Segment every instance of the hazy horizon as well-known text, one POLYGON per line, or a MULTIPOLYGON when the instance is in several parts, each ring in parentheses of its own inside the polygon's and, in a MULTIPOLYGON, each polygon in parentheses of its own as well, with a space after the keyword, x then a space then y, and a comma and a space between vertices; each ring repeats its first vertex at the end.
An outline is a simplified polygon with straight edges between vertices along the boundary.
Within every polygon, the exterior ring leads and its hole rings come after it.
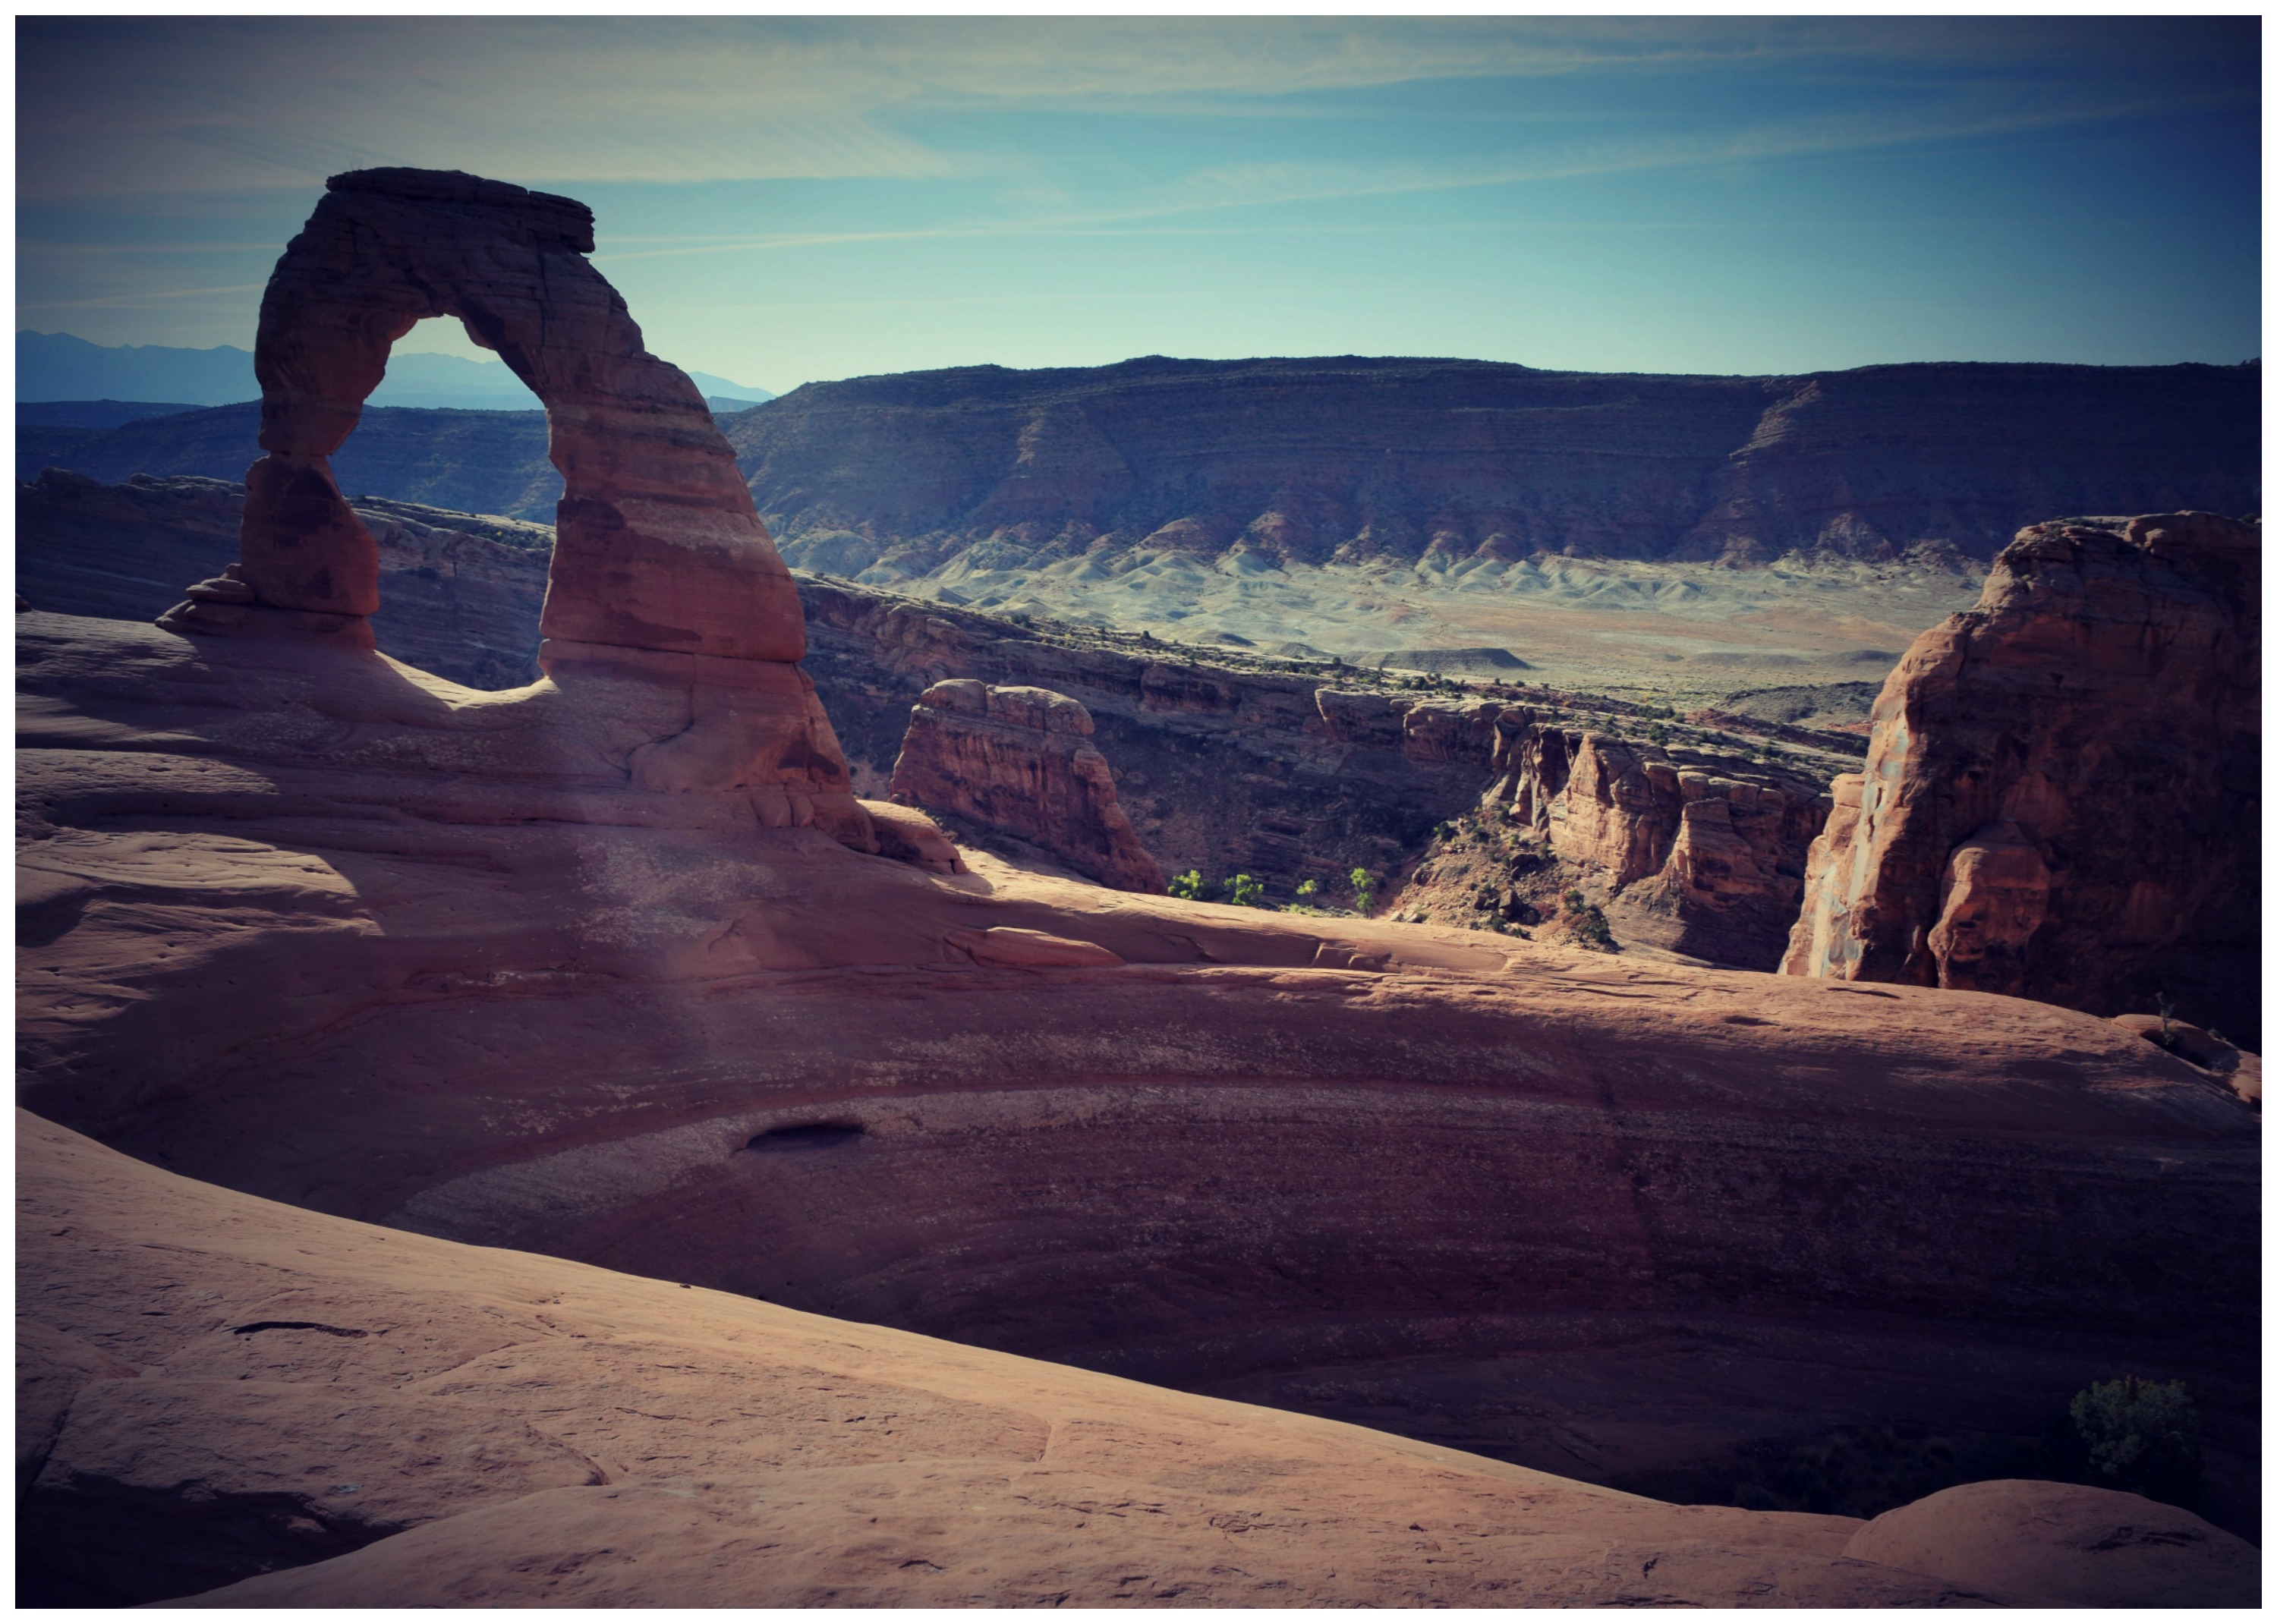
MULTIPOLYGON (((336 171, 385 163, 464 169, 581 198, 598 216, 597 264, 624 293, 656 353, 779 392, 807 381, 963 365, 1094 366, 1154 353, 1208 360, 1273 354, 1448 356, 1597 372, 1783 374, 1936 360, 2232 364, 2259 354, 2258 19, 19 19, 18 327, 109 344, 249 347, 267 269, 336 171)), ((464 336, 430 323, 402 347, 476 357, 464 336)))

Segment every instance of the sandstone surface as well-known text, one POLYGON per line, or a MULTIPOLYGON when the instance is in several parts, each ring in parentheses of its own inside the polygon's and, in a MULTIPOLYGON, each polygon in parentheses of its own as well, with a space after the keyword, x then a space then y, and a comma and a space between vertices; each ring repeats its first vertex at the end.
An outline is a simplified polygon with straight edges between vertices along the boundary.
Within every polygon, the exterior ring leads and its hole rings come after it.
POLYGON ((2092 1607, 2258 1607, 2260 1601, 2258 1552, 2254 1546, 2182 1509, 2091 1486, 2029 1481, 1993 1481, 1959 1486, 1881 1515, 1853 1536, 1845 1552, 1859 1559, 1945 1575, 2057 1605, 2092 1607))
MULTIPOLYGON (((1028 876, 974 853, 963 876, 861 854, 737 796, 640 792, 607 759, 562 747, 586 725, 552 686, 483 694, 355 649, 172 635, 148 626, 20 615, 19 1025, 27 1105, 176 1171, 327 1213, 572 1258, 1026 1355, 1373 1423, 1601 1482, 1712 1484, 1739 1453, 1873 1416, 1905 1415, 1957 1436, 2031 1436, 2084 1385, 2123 1370, 2188 1382, 2205 1410, 2217 1520, 2235 1527, 2255 1494, 2257 1119, 2220 1081, 2103 1020, 1999 997, 1645 964, 1477 933, 1215 907, 1028 876)), ((1423 746, 1466 737, 1458 708, 1414 729, 1423 746)))
POLYGON ((2198 512, 2043 523, 2022 531, 1998 560, 1977 607, 1923 634, 1889 678, 1876 705, 1865 772, 1838 781, 1835 808, 1810 856, 1809 892, 1783 966, 1789 974, 1855 982, 1908 983, 2015 994, 2106 1014, 2149 1011, 2166 995, 2180 1017, 2259 1047, 2259 527, 2198 512))
MULTIPOLYGON (((1906 1522, 1668 1505, 1360 1428, 1206 1398, 521 1252, 473 1248, 322 1216, 183 1180, 23 1113, 18 1119, 19 1368, 57 1414, 34 1450, 20 1514, 23 1600, 86 1605, 186 1598, 199 1606, 1306 1605, 1977 1605, 2100 1598, 2111 1560, 2051 1550, 1999 1521, 1976 1520, 1957 1563, 1908 1547, 1906 1567, 1856 1554, 1860 1541, 1900 1542, 1906 1522), (2040 1591, 1947 1575, 2002 1559, 2040 1591)), ((2167 1604, 2234 1600, 2253 1553, 2167 1506, 2102 1494, 2136 1522, 2195 1533, 2199 1549, 2153 1552, 2167 1604)))
POLYGON ((914 708, 888 791, 895 800, 1037 846, 1111 889, 1147 893, 1161 892, 1164 878, 1118 802, 1111 767, 1092 741, 1093 717, 1078 701, 1043 688, 994 686, 971 679, 951 679, 928 687, 914 708))

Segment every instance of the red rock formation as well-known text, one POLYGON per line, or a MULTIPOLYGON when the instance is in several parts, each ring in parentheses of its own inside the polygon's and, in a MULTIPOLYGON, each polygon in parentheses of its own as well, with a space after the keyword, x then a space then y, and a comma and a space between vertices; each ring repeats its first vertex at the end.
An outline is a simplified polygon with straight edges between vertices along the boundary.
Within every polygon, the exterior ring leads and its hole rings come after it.
POLYGON ((1804 858, 1829 807, 1815 784, 1797 774, 1725 756, 1626 741, 1559 725, 1560 718, 1523 707, 1502 710, 1496 725, 1495 780, 1484 799, 1565 864, 1572 883, 1603 907, 1616 937, 1748 968, 1771 968, 1801 896, 1804 858))
POLYGON ((1782 967, 1790 974, 1851 981, 1897 982, 2017 994, 2106 1014, 2148 1010, 2166 993, 2184 1017, 2256 1047, 2258 1029, 2258 527, 2203 513, 2052 522, 2023 530, 1996 563, 1977 607, 1922 635, 1888 680, 1877 704, 1866 771, 1838 781, 1835 810, 1809 858, 1809 893, 1782 967))
POLYGON ((929 687, 911 713, 907 735, 893 772, 890 793, 895 801, 980 825, 1040 847, 1113 889, 1158 894, 1164 885, 1160 869, 1139 842, 1116 798, 1114 777, 1105 757, 1089 742, 1094 725, 1085 707, 1070 697, 1033 687, 994 687, 976 680, 953 679, 929 687))
POLYGON ((240 562, 197 587, 160 625, 203 634, 318 641, 350 649, 375 647, 369 618, 378 607, 378 547, 334 484, 328 459, 355 427, 365 398, 382 379, 392 344, 423 318, 453 315, 547 405, 551 458, 566 480, 543 614, 540 663, 634 789, 657 793, 749 793, 763 818, 816 822, 864 850, 874 845, 834 734, 796 662, 805 649, 799 601, 699 391, 682 372, 649 354, 622 300, 583 257, 593 249, 591 212, 575 201, 453 171, 380 169, 339 175, 276 267, 263 298, 255 364, 263 389, 262 459, 248 471, 240 562), (647 691, 628 716, 625 685, 647 691))
POLYGON ((26 1114, 18 1117, 19 1450, 18 1597, 24 1605, 374 1606, 1218 1605, 1984 1605, 2044 1601, 2216 1605, 2251 1601, 2252 1548, 2175 1509, 2109 1492, 2008 1482, 1988 1506, 1957 1490, 1876 1520, 1664 1504, 1447 1448, 537 1256, 375 1228, 190 1181, 26 1114))

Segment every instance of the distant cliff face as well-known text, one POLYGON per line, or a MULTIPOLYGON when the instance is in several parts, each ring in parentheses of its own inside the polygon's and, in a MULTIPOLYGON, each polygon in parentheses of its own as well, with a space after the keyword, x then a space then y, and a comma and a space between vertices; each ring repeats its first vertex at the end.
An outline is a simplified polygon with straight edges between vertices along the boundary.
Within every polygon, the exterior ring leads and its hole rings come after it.
POLYGON ((992 550, 1009 568, 1136 545, 1275 563, 1508 559, 1544 552, 1628 559, 1761 562, 1789 555, 1990 558, 2019 527, 2052 512, 2139 512, 2186 505, 2243 514, 2258 510, 2258 368, 1917 365, 1776 378, 1587 375, 1474 361, 1344 359, 1204 362, 1150 358, 1107 368, 1019 372, 985 367, 812 384, 723 423, 769 525, 794 564, 828 573, 906 580, 974 548, 992 550))
POLYGON ((1889 679, 1876 706, 1865 772, 1837 780, 1834 809, 1809 858, 1809 890, 1784 965, 1788 973, 1840 980, 1909 983, 2022 996, 2106 1014, 2151 1011, 2165 995, 2182 1017, 2259 1046, 2259 527, 2201 513, 2047 523, 2024 530, 1998 560, 1978 607, 1923 634, 1889 679))
MULTIPOLYGON (((564 483, 548 459, 547 423, 544 412, 365 407, 358 425, 332 461, 343 493, 412 502, 469 513, 497 514, 552 524, 564 483)), ((31 482, 47 467, 59 467, 105 483, 120 483, 138 474, 195 476, 241 482, 250 464, 260 458, 260 405, 248 402, 130 422, 114 429, 27 427, 17 430, 17 476, 31 482)))

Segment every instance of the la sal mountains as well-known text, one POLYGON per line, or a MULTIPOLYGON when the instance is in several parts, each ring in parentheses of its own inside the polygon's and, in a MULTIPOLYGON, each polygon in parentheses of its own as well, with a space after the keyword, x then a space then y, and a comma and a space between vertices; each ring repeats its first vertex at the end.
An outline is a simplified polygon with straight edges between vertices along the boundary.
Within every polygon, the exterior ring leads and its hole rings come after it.
MULTIPOLYGON (((202 349, 151 345, 104 346, 66 334, 19 331, 17 339, 19 421, 58 422, 50 413, 26 417, 26 406, 100 401, 220 405, 259 399, 251 352, 231 345, 202 349)), ((377 406, 520 411, 538 409, 537 399, 502 363, 442 354, 402 352, 391 358, 385 378, 371 398, 377 406)), ((701 372, 688 374, 706 395, 733 411, 774 398, 772 392, 701 372)))

